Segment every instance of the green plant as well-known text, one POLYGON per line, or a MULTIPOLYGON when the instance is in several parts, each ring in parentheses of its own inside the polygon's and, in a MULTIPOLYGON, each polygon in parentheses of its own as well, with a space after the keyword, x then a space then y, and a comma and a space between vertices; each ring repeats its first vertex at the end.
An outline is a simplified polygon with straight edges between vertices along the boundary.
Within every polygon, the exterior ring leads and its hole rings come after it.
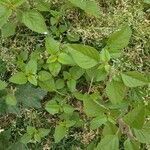
POLYGON ((31 121, 25 121, 24 124, 26 131, 20 133, 19 137, 11 143, 12 147, 17 144, 23 144, 24 148, 29 147, 33 150, 32 143, 36 145, 42 142, 44 137, 48 137, 49 133, 53 133, 52 141, 56 144, 61 142, 73 129, 81 129, 86 125, 87 129, 99 132, 88 144, 84 145, 84 148, 108 150, 111 149, 117 150, 122 148, 127 149, 141 149, 145 143, 147 146, 150 142, 150 132, 149 125, 150 105, 146 94, 143 95, 139 92, 141 87, 147 90, 149 88, 150 80, 149 73, 130 70, 122 71, 114 66, 114 60, 121 57, 123 49, 129 45, 132 34, 132 28, 127 24, 123 25, 119 30, 111 34, 102 48, 98 50, 92 46, 86 45, 80 42, 78 37, 72 40, 60 37, 66 32, 67 25, 62 25, 62 19, 64 14, 67 9, 73 6, 77 7, 91 15, 99 18, 99 7, 95 1, 85 0, 81 2, 72 0, 65 1, 62 7, 62 14, 48 7, 51 2, 43 2, 39 0, 35 3, 28 1, 20 0, 6 1, 2 0, 0 3, 0 25, 3 38, 11 36, 16 33, 8 31, 15 31, 15 27, 32 30, 35 36, 37 33, 39 40, 41 35, 45 42, 39 49, 36 42, 37 49, 33 51, 27 52, 23 50, 17 53, 15 65, 16 65, 16 71, 8 77, 0 79, 0 114, 14 114, 21 117, 31 110, 31 118, 26 117, 31 121), (49 130, 50 126, 42 128, 33 121, 38 115, 33 113, 34 110, 41 111, 45 115, 54 119, 54 123, 52 122, 53 131, 49 130), (15 20, 12 26, 12 19, 15 20), (46 19, 50 17, 50 22, 46 19), (51 28, 48 27, 50 23, 51 28))

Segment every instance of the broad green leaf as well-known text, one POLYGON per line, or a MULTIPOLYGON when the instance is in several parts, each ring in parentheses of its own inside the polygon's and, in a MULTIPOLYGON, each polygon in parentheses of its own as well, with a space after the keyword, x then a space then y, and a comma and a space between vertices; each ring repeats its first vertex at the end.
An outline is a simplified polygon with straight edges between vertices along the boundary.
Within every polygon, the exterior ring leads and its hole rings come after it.
POLYGON ((28 77, 28 81, 32 84, 36 86, 37 86, 37 79, 35 75, 29 75, 28 77))
POLYGON ((6 104, 8 105, 15 106, 17 103, 16 97, 12 94, 8 94, 6 97, 6 104))
POLYGON ((61 124, 60 124, 56 126, 54 135, 55 143, 57 143, 61 141, 65 136, 67 133, 68 128, 64 126, 61 124))
POLYGON ((64 88, 65 84, 63 79, 60 79, 56 80, 56 81, 55 85, 56 83, 56 88, 59 89, 60 89, 64 88))
POLYGON ((75 63, 72 57, 68 54, 64 53, 60 53, 58 57, 58 61, 62 64, 67 65, 75 65, 75 63))
POLYGON ((7 8, 8 7, 6 7, 2 5, 0 5, 0 28, 6 23, 8 19, 11 15, 12 14, 12 10, 7 8))
POLYGON ((0 80, 0 90, 2 90, 6 88, 7 87, 7 83, 4 81, 0 80))
POLYGON ((144 74, 134 71, 129 71, 131 72, 126 72, 121 74, 122 78, 122 79, 124 83, 127 87, 136 87, 141 86, 148 85, 149 82, 147 78, 144 74))
POLYGON ((25 107, 33 108, 31 107, 35 108, 39 108, 41 107, 41 103, 40 100, 42 100, 47 93, 47 92, 44 91, 40 88, 35 88, 30 85, 26 84, 28 85, 23 85, 18 87, 17 89, 19 89, 16 92, 16 98, 18 102, 23 103, 21 104, 25 107))
POLYGON ((49 100, 51 101, 47 102, 45 108, 49 113, 53 115, 59 113, 61 106, 54 100, 49 100))
POLYGON ((84 101, 84 99, 87 97, 85 95, 77 91, 73 93, 73 95, 77 100, 84 101))
POLYGON ((75 92, 76 90, 76 83, 77 85, 76 80, 72 79, 67 81, 67 85, 69 89, 71 92, 75 92))
POLYGON ((33 31, 44 34, 47 34, 48 32, 45 22, 45 21, 42 15, 38 12, 34 10, 31 10, 24 12, 22 17, 22 21, 27 27, 33 31))
POLYGON ((71 78, 71 74, 69 72, 65 71, 63 71, 64 80, 70 80, 71 78))
POLYGON ((38 79, 41 81, 46 81, 52 78, 52 76, 49 72, 45 71, 40 71, 38 74, 38 79))
POLYGON ((26 84, 27 82, 27 78, 25 74, 26 73, 20 72, 19 72, 15 74, 8 80, 11 82, 17 84, 26 84))
POLYGON ((59 73, 61 69, 61 64, 57 62, 56 62, 49 64, 49 67, 48 67, 50 71, 53 76, 57 76, 59 73))
POLYGON ((140 144, 134 141, 132 141, 129 139, 127 139, 124 143, 124 149, 127 150, 140 150, 140 144))
POLYGON ((119 51, 126 47, 129 43, 130 37, 131 39, 132 32, 131 28, 127 25, 125 26, 123 26, 120 30, 113 33, 112 34, 109 38, 107 42, 107 44, 105 48, 107 50, 113 55, 115 55, 121 52, 119 51))
POLYGON ((115 135, 118 130, 117 126, 111 122, 107 122, 107 123, 103 129, 102 135, 104 136, 109 135, 115 135))
POLYGON ((100 54, 100 59, 102 62, 106 62, 110 61, 111 56, 110 56, 109 52, 105 49, 103 49, 100 54))
POLYGON ((5 24, 1 29, 1 31, 2 37, 6 38, 15 34, 15 31, 16 25, 12 23, 9 22, 5 24))
POLYGON ((58 58, 58 56, 56 55, 51 55, 47 60, 46 64, 47 62, 47 64, 56 62, 58 58))
POLYGON ((105 80, 108 74, 105 69, 104 67, 100 67, 96 68, 98 67, 95 67, 91 68, 87 70, 86 71, 87 74, 90 79, 90 80, 97 81, 97 82, 105 80))
POLYGON ((71 78, 75 79, 76 80, 77 80, 84 74, 85 70, 77 66, 75 66, 69 69, 69 73, 71 74, 71 78))
POLYGON ((49 54, 54 54, 55 55, 60 49, 60 43, 52 38, 53 37, 47 36, 45 40, 45 44, 46 50, 49 54))
POLYGON ((55 83, 53 78, 50 79, 45 81, 42 81, 38 82, 39 86, 43 89, 47 91, 51 91, 50 92, 55 90, 56 88, 55 83))
POLYGON ((134 128, 141 129, 145 121, 145 110, 144 106, 138 106, 136 107, 126 115, 125 115, 123 119, 130 127, 134 128))
POLYGON ((76 122, 77 121, 72 120, 68 120, 64 122, 66 127, 68 128, 74 126, 76 122))
POLYGON ((90 123, 90 128, 93 129, 93 130, 98 128, 107 122, 107 117, 104 115, 100 115, 98 116, 93 119, 92 120, 90 123))
POLYGON ((91 117, 95 117, 101 115, 103 113, 104 109, 99 103, 100 102, 95 101, 90 98, 89 99, 89 95, 87 95, 84 100, 83 102, 84 110, 87 116, 91 117))
POLYGON ((36 74, 37 72, 37 62, 34 60, 30 60, 27 64, 25 68, 26 74, 27 75, 36 74))
POLYGON ((87 13, 96 17, 99 17, 100 15, 100 9, 98 5, 95 1, 96 0, 69 0, 73 5, 80 8, 86 12, 87 13))
POLYGON ((114 104, 116 104, 121 103, 124 97, 126 92, 126 88, 122 82, 120 82, 112 80, 111 82, 107 83, 106 89, 106 93, 110 101, 114 104))
POLYGON ((150 144, 150 129, 145 129, 137 130, 139 129, 134 129, 134 134, 136 138, 139 142, 144 143, 150 144))
POLYGON ((32 135, 37 131, 35 127, 31 126, 27 126, 27 133, 30 135, 32 135))
POLYGON ((21 137, 21 141, 24 145, 25 144, 29 143, 32 138, 32 136, 26 133, 21 137))
POLYGON ((38 83, 41 88, 47 91, 53 91, 55 89, 55 85, 54 80, 52 76, 49 72, 45 71, 40 71, 38 75, 39 79, 39 82, 38 83))
POLYGON ((68 104, 64 104, 63 107, 64 112, 69 115, 72 115, 73 111, 75 110, 73 106, 72 108, 72 106, 68 104))
POLYGON ((94 150, 119 150, 119 140, 117 135, 106 135, 108 136, 104 136, 104 137, 97 146, 98 147, 94 150))
POLYGON ((39 134, 36 132, 34 135, 34 139, 35 141, 40 143, 41 142, 41 138, 39 134))
POLYGON ((39 137, 44 137, 48 135, 50 131, 50 129, 48 129, 41 128, 39 129, 38 130, 38 134, 41 136, 39 137))
POLYGON ((98 64, 100 60, 99 53, 97 50, 92 47, 80 44, 72 44, 68 45, 68 50, 72 56, 76 64, 80 66, 80 67, 84 69, 88 69, 93 67, 98 64))

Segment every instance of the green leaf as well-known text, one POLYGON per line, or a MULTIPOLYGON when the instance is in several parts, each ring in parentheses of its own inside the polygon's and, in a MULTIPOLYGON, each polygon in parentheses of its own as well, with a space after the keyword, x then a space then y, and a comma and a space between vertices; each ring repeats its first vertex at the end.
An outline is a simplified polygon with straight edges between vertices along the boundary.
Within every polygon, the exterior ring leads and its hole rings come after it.
POLYGON ((40 143, 41 142, 41 138, 39 134, 37 133, 34 134, 34 139, 35 141, 40 143))
POLYGON ((80 44, 72 44, 68 45, 68 50, 72 56, 76 64, 80 66, 81 68, 88 69, 93 67, 99 63, 100 59, 98 51, 92 47, 80 44))
POLYGON ((73 5, 80 8, 86 12, 87 13, 96 17, 99 17, 100 16, 100 12, 98 4, 93 0, 81 0, 83 1, 79 0, 69 0, 73 5))
POLYGON ((40 108, 41 106, 40 100, 42 100, 47 93, 47 92, 44 91, 40 88, 35 88, 30 85, 26 84, 28 85, 25 85, 19 86, 17 91, 16 92, 16 98, 18 102, 22 103, 24 107, 28 107, 31 108, 29 107, 33 108, 31 107, 36 108, 40 108))
POLYGON ((121 74, 122 78, 122 79, 124 83, 127 87, 136 87, 141 86, 148 85, 148 83, 149 83, 147 78, 144 74, 134 71, 129 71, 131 72, 126 72, 121 74))
POLYGON ((125 115, 123 119, 130 127, 134 128, 141 129, 145 121, 145 110, 144 106, 138 106, 136 107, 126 115, 125 115))
POLYGON ((27 126, 27 133, 30 135, 32 135, 37 131, 35 127, 31 126, 27 126))
POLYGON ((0 28, 6 23, 8 19, 11 15, 12 14, 12 10, 7 8, 7 7, 0 5, 0 28))
POLYGON ((45 44, 46 50, 49 54, 54 54, 54 55, 59 51, 60 47, 60 43, 52 38, 53 37, 47 36, 45 40, 45 44))
POLYGON ((117 126, 111 122, 107 122, 107 123, 103 129, 102 135, 104 136, 109 135, 115 135, 118 130, 117 126))
POLYGON ((38 134, 41 136, 39 137, 44 137, 48 135, 50 131, 50 129, 48 129, 41 128, 39 129, 38 130, 38 134))
POLYGON ((51 101, 47 102, 45 108, 49 113, 53 115, 59 113, 61 106, 54 100, 49 100, 51 101))
POLYGON ((4 81, 0 80, 0 90, 2 90, 6 88, 7 87, 7 83, 4 81))
POLYGON ((61 64, 57 62, 56 62, 49 64, 49 69, 51 73, 53 76, 57 76, 59 73, 61 69, 61 64))
POLYGON ((76 83, 77 85, 76 80, 72 79, 67 81, 67 85, 69 89, 71 92, 75 92, 76 90, 76 83))
POLYGON ((28 77, 28 81, 32 84, 36 86, 37 86, 37 79, 35 75, 29 75, 28 77))
POLYGON ((103 49, 100 54, 100 59, 102 62, 106 62, 110 61, 111 56, 110 56, 109 52, 105 49, 103 49))
POLYGON ((99 103, 99 102, 96 101, 91 99, 89 96, 90 95, 87 95, 84 100, 83 102, 84 110, 87 116, 91 117, 95 117, 101 115, 103 113, 104 109, 99 103))
POLYGON ((107 119, 106 115, 100 115, 95 118, 93 119, 92 120, 90 124, 90 128, 93 130, 98 128, 107 122, 107 119))
POLYGON ((16 97, 12 94, 8 94, 6 97, 6 104, 8 105, 15 106, 17 103, 16 97))
POLYGON ((26 84, 27 83, 27 79, 26 75, 22 72, 19 72, 15 74, 8 80, 11 82, 17 84, 26 84))
POLYGON ((67 133, 68 128, 64 126, 61 124, 60 124, 56 126, 54 135, 55 143, 57 143, 61 141, 65 136, 67 133))
POLYGON ((2 37, 6 38, 15 34, 16 25, 12 23, 9 22, 5 24, 1 29, 1 31, 2 37))
POLYGON ((75 66, 69 69, 69 73, 71 74, 71 78, 75 79, 76 80, 77 80, 84 74, 85 70, 77 66, 75 66))
POLYGON ((91 81, 92 80, 97 82, 105 80, 108 74, 108 71, 107 73, 104 67, 100 67, 96 68, 98 67, 94 67, 92 68, 91 68, 87 70, 86 71, 87 74, 91 81))
POLYGON ((26 75, 31 75, 32 73, 32 75, 37 73, 37 62, 34 60, 30 60, 27 64, 25 68, 26 72, 26 75))
POLYGON ((22 21, 27 27, 33 31, 44 34, 47 34, 48 32, 45 22, 45 21, 42 15, 38 12, 34 10, 31 10, 24 12, 22 17, 22 21))
POLYGON ((150 129, 145 129, 137 130, 139 129, 134 129, 134 133, 136 138, 139 142, 144 143, 150 144, 150 129))
POLYGON ((77 100, 84 101, 84 99, 87 97, 85 95, 77 91, 73 93, 73 95, 77 100))
POLYGON ((117 82, 119 81, 112 80, 111 82, 107 83, 106 89, 106 93, 110 101, 114 104, 116 104, 121 103, 124 97, 126 92, 126 88, 122 82, 117 82))
POLYGON ((75 65, 75 63, 72 57, 68 54, 64 53, 60 53, 58 57, 58 61, 62 64, 67 65, 75 65))
POLYGON ((44 81, 41 82, 41 81, 38 83, 41 88, 47 91, 51 91, 50 92, 55 90, 56 89, 54 80, 52 77, 51 79, 44 81))
POLYGON ((104 137, 100 142, 95 150, 119 150, 119 140, 117 135, 108 135, 104 137))
POLYGON ((127 139, 124 143, 124 149, 127 150, 140 150, 140 144, 134 141, 132 141, 129 139, 127 139))
POLYGON ((63 71, 64 80, 70 80, 71 78, 71 74, 69 72, 65 71, 63 71))
POLYGON ((29 143, 32 138, 32 136, 26 133, 21 137, 21 141, 24 145, 25 144, 29 143))
POLYGON ((56 80, 56 81, 55 85, 56 83, 56 88, 59 89, 60 89, 64 88, 65 84, 63 79, 60 79, 56 80))
POLYGON ((76 122, 77 121, 71 120, 67 120, 64 122, 66 127, 68 128, 74 126, 76 122))
POLYGON ((127 25, 125 26, 124 26, 118 31, 113 33, 109 38, 107 42, 107 44, 105 48, 107 50, 113 55, 117 55, 115 54, 119 55, 117 54, 121 52, 119 51, 126 47, 129 43, 130 37, 131 39, 132 32, 131 28, 127 25))
POLYGON ((52 55, 47 59, 47 63, 46 61, 47 65, 49 63, 53 63, 57 61, 58 57, 57 55, 52 55))
POLYGON ((75 110, 73 106, 72 108, 72 106, 68 104, 64 104, 63 107, 64 112, 69 115, 72 115, 73 111, 75 110))
POLYGON ((38 74, 38 79, 41 81, 46 81, 52 78, 52 76, 49 72, 45 71, 40 71, 38 74))

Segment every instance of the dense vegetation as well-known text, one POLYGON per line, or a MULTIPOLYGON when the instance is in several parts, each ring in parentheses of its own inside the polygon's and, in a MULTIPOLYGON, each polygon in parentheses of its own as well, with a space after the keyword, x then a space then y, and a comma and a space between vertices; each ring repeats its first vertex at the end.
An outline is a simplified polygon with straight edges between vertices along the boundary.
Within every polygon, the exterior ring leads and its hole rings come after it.
POLYGON ((149 24, 150 0, 38 0, 0 0, 0 27, 1 31, 0 40, 0 150, 78 150, 82 149, 91 150, 144 150, 150 148, 150 97, 149 93, 150 83, 150 28, 149 24))

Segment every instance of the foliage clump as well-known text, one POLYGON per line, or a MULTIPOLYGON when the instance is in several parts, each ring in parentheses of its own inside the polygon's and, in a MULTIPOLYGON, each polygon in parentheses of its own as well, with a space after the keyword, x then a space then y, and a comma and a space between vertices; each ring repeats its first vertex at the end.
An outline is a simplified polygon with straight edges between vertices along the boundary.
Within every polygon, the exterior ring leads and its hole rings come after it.
POLYGON ((150 32, 148 24, 150 2, 146 0, 135 3, 131 1, 105 0, 107 1, 83 0, 65 0, 61 1, 57 0, 53 1, 41 0, 34 1, 30 0, 0 0, 0 27, 1 31, 0 44, 0 119, 1 123, 0 130, 0 149, 4 150, 9 149, 81 149, 98 150, 123 149, 127 150, 132 149, 148 149, 150 142, 149 116, 150 114, 149 91, 150 79, 149 69, 150 65, 149 60, 149 38, 150 32))

